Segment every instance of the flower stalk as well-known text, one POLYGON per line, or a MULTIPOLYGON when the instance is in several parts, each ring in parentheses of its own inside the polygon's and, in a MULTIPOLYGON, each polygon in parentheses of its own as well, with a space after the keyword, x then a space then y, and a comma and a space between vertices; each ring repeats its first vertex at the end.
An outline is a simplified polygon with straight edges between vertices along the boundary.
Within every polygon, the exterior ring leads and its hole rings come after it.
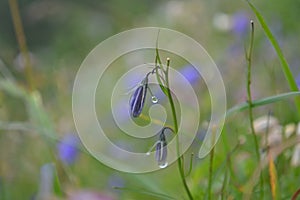
MULTIPOLYGON (((152 101, 154 104, 158 101, 151 91, 148 87, 148 76, 152 74, 156 74, 156 78, 162 92, 167 96, 171 111, 173 122, 173 128, 168 127, 164 127, 160 132, 158 141, 155 143, 147 153, 148 156, 155 147, 156 151, 155 158, 160 168, 164 168, 168 165, 167 160, 167 142, 164 131, 169 128, 175 135, 176 139, 176 148, 178 159, 177 159, 179 174, 183 185, 189 199, 194 200, 186 181, 183 163, 184 163, 183 155, 180 155, 180 144, 178 132, 178 124, 176 111, 174 101, 171 93, 170 86, 169 78, 170 58, 167 58, 166 67, 164 67, 161 61, 159 54, 158 47, 156 47, 155 66, 153 70, 147 73, 145 77, 132 95, 129 102, 131 116, 135 118, 141 116, 143 116, 142 113, 148 89, 152 96, 152 101)), ((192 165, 192 163, 189 164, 192 165)))
POLYGON ((156 54, 155 65, 160 67, 157 68, 161 70, 162 70, 163 73, 165 77, 165 87, 162 83, 158 74, 158 69, 156 72, 158 81, 162 90, 166 95, 168 98, 169 104, 170 104, 173 121, 174 127, 174 132, 176 135, 176 146, 178 158, 177 160, 180 177, 183 184, 185 190, 190 200, 193 200, 193 197, 187 184, 184 172, 183 163, 183 156, 180 156, 180 143, 178 133, 178 124, 175 106, 173 98, 171 92, 169 82, 169 76, 168 76, 170 64, 170 60, 171 59, 167 58, 167 66, 165 71, 162 66, 163 66, 159 55, 158 48, 156 48, 156 54))

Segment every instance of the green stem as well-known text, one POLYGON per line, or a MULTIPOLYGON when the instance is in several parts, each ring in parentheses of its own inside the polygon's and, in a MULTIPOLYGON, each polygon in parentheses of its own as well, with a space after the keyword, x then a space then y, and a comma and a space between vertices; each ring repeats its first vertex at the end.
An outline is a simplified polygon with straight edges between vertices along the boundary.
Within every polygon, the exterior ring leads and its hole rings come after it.
POLYGON ((156 77, 159 83, 159 85, 164 94, 168 97, 168 100, 170 104, 172 115, 174 126, 174 132, 176 135, 176 146, 178 158, 177 160, 180 177, 184 186, 184 188, 190 200, 193 200, 193 197, 188 186, 186 181, 185 176, 183 165, 183 156, 180 156, 179 143, 180 143, 178 133, 178 125, 176 111, 175 106, 170 89, 169 84, 169 75, 168 77, 170 63, 170 59, 168 57, 167 60, 167 68, 164 70, 162 63, 162 62, 159 55, 158 40, 160 29, 157 36, 156 45, 156 49, 155 66, 159 65, 159 66, 156 71, 156 77), (165 76, 165 87, 161 81, 158 72, 159 68, 162 71, 165 76))
MULTIPOLYGON (((255 145, 256 156, 258 161, 259 162, 260 162, 260 158, 258 141, 257 138, 254 127, 253 120, 254 122, 253 115, 252 103, 251 86, 251 75, 252 57, 253 48, 254 38, 254 24, 252 20, 251 22, 251 37, 250 44, 249 53, 246 57, 248 63, 247 68, 247 91, 249 110, 249 116, 250 126, 254 141, 255 145)), ((263 181, 261 173, 260 175, 260 196, 262 200, 263 198, 263 181)))
POLYGON ((167 96, 170 104, 173 120, 174 126, 174 131, 176 135, 177 153, 179 157, 177 161, 178 165, 178 169, 180 174, 181 179, 187 194, 190 200, 193 200, 193 197, 187 184, 185 177, 184 171, 183 169, 182 156, 179 156, 180 155, 179 146, 178 126, 177 118, 174 101, 173 100, 169 86, 169 76, 168 78, 169 64, 170 60, 168 58, 167 63, 167 68, 165 72, 165 76, 167 92, 167 96))
POLYGON ((211 192, 212 180, 213 168, 214 152, 214 147, 213 147, 210 153, 210 160, 209 171, 209 175, 208 190, 208 200, 211 200, 211 192))

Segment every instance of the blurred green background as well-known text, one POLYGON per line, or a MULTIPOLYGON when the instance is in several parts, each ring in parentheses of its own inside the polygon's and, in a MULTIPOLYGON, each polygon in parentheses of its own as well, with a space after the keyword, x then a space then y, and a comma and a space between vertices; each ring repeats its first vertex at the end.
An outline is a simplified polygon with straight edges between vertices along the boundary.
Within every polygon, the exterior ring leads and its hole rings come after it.
MULTIPOLYGON (((249 46, 249 20, 253 19, 255 23, 255 36, 253 62, 253 75, 252 86, 254 99, 282 93, 289 90, 277 56, 252 12, 245 1, 195 1, 169 1, 123 0, 49 1, 19 0, 19 7, 33 70, 35 92, 27 92, 24 63, 19 50, 8 1, 2 0, 0 4, 0 63, 1 69, 0 116, 0 199, 43 199, 43 195, 53 199, 162 199, 144 191, 166 194, 177 199, 184 199, 184 191, 179 178, 176 163, 158 172, 143 174, 129 174, 116 171, 105 166, 89 155, 79 141, 74 142, 80 150, 72 161, 65 161, 61 158, 59 144, 69 135, 76 135, 72 114, 72 89, 74 79, 82 61, 95 46, 107 38, 122 31, 138 27, 155 26, 173 29, 187 34, 203 45, 219 67, 223 77, 227 94, 228 108, 246 101, 246 65, 244 49, 249 46), (8 85, 6 79, 12 80, 16 84, 8 85), (112 187, 123 187, 128 189, 117 190, 112 187)), ((243 195, 243 187, 250 178, 256 168, 255 153, 249 129, 248 116, 247 112, 237 114, 228 120, 221 138, 216 147, 213 178, 213 199, 219 199, 221 188, 226 185, 226 199, 240 199, 243 195), (232 157, 233 166, 230 170, 231 178, 224 184, 225 175, 228 169, 226 159, 233 148, 241 138, 247 142, 239 146, 232 157)), ((296 0, 253 1, 265 18, 267 23, 281 46, 295 78, 300 74, 300 37, 299 14, 300 2, 296 0)), ((299 186, 299 167, 291 166, 291 158, 295 147, 291 146, 274 160, 277 171, 280 199, 289 199, 299 186)), ((197 200, 207 198, 209 157, 202 160, 195 157, 191 175, 187 179, 197 200)), ((291 99, 255 109, 255 118, 272 112, 282 126, 291 123, 297 124, 297 115, 291 99)), ((202 106, 210 105, 208 94, 202 95, 204 81, 193 86, 203 100, 202 106)), ((265 189, 265 199, 271 199, 268 169, 264 169, 265 189)), ((186 154, 186 165, 188 169, 188 159, 191 152, 198 152, 202 140, 198 138, 186 154)), ((203 120, 209 119, 209 111, 204 111, 203 120)))

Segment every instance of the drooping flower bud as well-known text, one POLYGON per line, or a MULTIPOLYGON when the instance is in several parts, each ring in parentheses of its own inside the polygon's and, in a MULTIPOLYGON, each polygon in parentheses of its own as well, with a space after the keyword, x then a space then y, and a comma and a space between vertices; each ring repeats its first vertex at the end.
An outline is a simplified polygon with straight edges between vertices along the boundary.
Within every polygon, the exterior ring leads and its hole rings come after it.
POLYGON ((137 117, 140 115, 144 106, 146 95, 147 94, 148 80, 147 75, 146 78, 142 81, 141 85, 137 88, 131 97, 130 100, 129 105, 130 103, 130 112, 132 116, 136 118, 137 117))
POLYGON ((159 135, 159 138, 146 154, 146 155, 150 155, 152 150, 155 148, 155 160, 157 161, 158 165, 160 168, 164 168, 168 166, 167 157, 167 142, 164 131, 168 129, 174 133, 174 132, 171 128, 167 127, 164 127, 161 131, 159 135))
POLYGON ((162 167, 167 165, 166 158, 167 160, 167 144, 166 139, 164 133, 165 132, 161 132, 160 137, 159 135, 159 140, 156 145, 156 153, 155 157, 157 161, 159 166, 162 167))

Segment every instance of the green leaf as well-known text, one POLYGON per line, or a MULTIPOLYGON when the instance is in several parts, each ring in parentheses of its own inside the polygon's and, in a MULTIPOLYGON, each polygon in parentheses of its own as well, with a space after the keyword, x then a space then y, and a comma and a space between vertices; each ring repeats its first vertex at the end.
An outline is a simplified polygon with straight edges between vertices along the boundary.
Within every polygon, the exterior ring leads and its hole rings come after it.
MULTIPOLYGON (((298 96, 300 95, 300 91, 296 91, 298 92, 293 92, 283 93, 278 95, 272 96, 257 100, 252 101, 252 107, 257 107, 269 104, 280 101, 285 100, 285 99, 293 97, 298 96)), ((240 104, 229 109, 226 114, 227 117, 235 113, 245 110, 249 109, 249 105, 246 101, 245 103, 240 104)))

